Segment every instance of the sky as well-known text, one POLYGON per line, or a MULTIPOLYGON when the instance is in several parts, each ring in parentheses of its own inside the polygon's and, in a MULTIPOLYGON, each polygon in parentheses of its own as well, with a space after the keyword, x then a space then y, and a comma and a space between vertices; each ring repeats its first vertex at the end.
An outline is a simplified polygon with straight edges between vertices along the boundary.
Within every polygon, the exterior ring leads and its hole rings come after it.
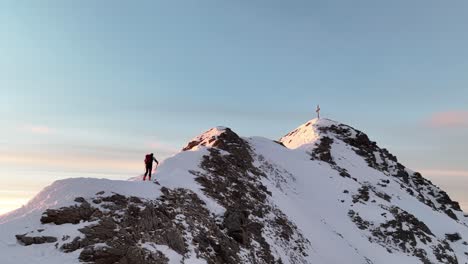
POLYGON ((264 136, 275 140, 315 116, 315 106, 320 103, 322 116, 345 123, 364 131, 382 147, 388 148, 405 165, 418 171, 444 189, 468 211, 468 67, 467 0, 325 1, 234 0, 170 1, 62 1, 4 0, 0 5, 0 214, 18 207, 55 180, 70 177, 99 177, 125 179, 142 173, 144 153, 154 152, 159 159, 164 159, 178 152, 190 139, 214 126, 224 125, 245 136, 264 136))

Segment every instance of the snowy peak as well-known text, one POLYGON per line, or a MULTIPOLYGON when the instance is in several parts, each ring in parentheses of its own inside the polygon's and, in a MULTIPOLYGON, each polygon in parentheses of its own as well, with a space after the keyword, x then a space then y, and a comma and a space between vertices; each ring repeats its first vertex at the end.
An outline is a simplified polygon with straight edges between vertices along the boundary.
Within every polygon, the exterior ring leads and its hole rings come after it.
MULTIPOLYGON (((404 169, 395 156, 389 153, 387 149, 379 147, 376 142, 370 140, 366 134, 348 125, 344 124, 328 119, 312 119, 281 138, 280 141, 283 145, 291 149, 301 149, 310 153, 312 159, 323 161, 329 163, 334 167, 338 167, 337 162, 346 151, 350 150, 353 154, 363 159, 368 166, 387 174, 395 174, 396 171, 404 169)), ((408 172, 404 171, 398 175, 401 177, 408 172)), ((341 174, 347 174, 344 169, 341 174)))
POLYGON ((398 161, 397 157, 390 153, 387 149, 379 147, 377 143, 373 141, 364 133, 350 126, 326 119, 313 119, 287 135, 288 139, 282 138, 292 146, 305 149, 311 155, 311 159, 327 163, 343 177, 350 177, 354 179, 352 170, 349 166, 350 162, 355 164, 356 160, 351 161, 350 158, 361 160, 365 166, 377 171, 388 177, 394 178, 400 183, 400 187, 412 196, 416 197, 419 201, 435 210, 445 214, 456 221, 465 218, 458 203, 452 200, 445 192, 423 177, 420 173, 409 170, 402 164, 398 161))
POLYGON ((193 150, 197 150, 201 147, 216 147, 223 142, 223 138, 230 137, 239 137, 229 128, 221 126, 216 127, 212 128, 196 137, 191 140, 182 150, 185 151, 193 150))
POLYGON ((220 126, 218 126, 207 131, 196 137, 189 142, 182 150, 185 151, 196 151, 202 148, 214 149, 218 149, 230 152, 234 149, 238 149, 245 148, 246 143, 244 141, 241 137, 229 128, 220 126))
POLYGON ((316 142, 316 140, 320 137, 320 133, 321 129, 335 125, 341 125, 337 122, 329 119, 319 119, 315 118, 298 127, 294 130, 282 137, 279 141, 284 145, 289 148, 294 149, 307 146, 316 142))
POLYGON ((69 179, 58 181, 42 191, 26 206, 0 219, 0 251, 3 263, 93 263, 162 264, 182 263, 271 264, 346 263, 388 264, 399 263, 445 263, 449 264, 468 263, 468 229, 466 219, 457 202, 451 200, 446 193, 419 174, 408 169, 385 149, 381 148, 364 133, 347 125, 327 119, 313 119, 281 138, 280 142, 260 137, 241 137, 227 127, 215 127, 192 139, 181 152, 161 163, 154 174, 157 184, 140 181, 114 181, 102 179, 69 179))

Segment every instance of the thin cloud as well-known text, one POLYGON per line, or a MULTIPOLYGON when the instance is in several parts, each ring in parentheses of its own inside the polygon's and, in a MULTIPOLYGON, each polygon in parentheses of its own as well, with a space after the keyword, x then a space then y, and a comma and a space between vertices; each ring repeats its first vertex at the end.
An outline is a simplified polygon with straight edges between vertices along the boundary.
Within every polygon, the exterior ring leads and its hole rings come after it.
POLYGON ((434 113, 430 118, 427 123, 432 127, 439 128, 468 128, 468 111, 445 111, 447 112, 442 112, 434 113))
POLYGON ((12 165, 30 168, 32 167, 39 168, 51 168, 75 170, 82 168, 86 168, 89 170, 100 170, 104 169, 127 172, 133 171, 142 166, 139 166, 141 162, 137 160, 119 159, 105 158, 89 156, 77 155, 78 156, 70 155, 62 156, 57 154, 43 153, 36 155, 28 153, 17 154, 13 153, 0 153, 0 165, 12 165))
POLYGON ((24 126, 23 129, 24 130, 31 133, 36 134, 50 134, 54 133, 54 129, 51 128, 51 127, 43 125, 26 125, 28 126, 24 126))

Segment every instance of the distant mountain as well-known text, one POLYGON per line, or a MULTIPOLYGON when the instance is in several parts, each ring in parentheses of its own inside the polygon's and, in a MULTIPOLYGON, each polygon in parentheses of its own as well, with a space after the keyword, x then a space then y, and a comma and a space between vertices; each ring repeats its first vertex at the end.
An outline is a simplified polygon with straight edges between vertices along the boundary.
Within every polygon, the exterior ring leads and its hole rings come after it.
POLYGON ((260 137, 241 137, 229 128, 215 127, 195 138, 179 153, 163 162, 159 167, 155 176, 160 185, 137 178, 127 181, 86 178, 76 178, 57 181, 43 190, 24 207, 0 217, 0 249, 1 263, 95 263, 99 264, 168 263, 295 263, 339 264, 344 263, 389 264, 400 263, 468 263, 468 230, 466 218, 457 203, 442 190, 418 173, 406 168, 387 149, 381 148, 364 133, 346 125, 327 119, 313 119, 276 141, 260 137))

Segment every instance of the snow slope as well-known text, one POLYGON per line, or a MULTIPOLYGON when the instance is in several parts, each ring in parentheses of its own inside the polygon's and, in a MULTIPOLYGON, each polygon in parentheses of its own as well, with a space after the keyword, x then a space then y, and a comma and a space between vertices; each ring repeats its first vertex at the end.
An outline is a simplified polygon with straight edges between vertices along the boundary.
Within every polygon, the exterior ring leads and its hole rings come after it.
POLYGON ((43 190, 24 207, 0 217, 0 251, 3 263, 78 263, 88 258, 93 264, 116 256, 123 263, 150 263, 381 263, 468 263, 468 230, 466 219, 456 203, 444 192, 420 175, 404 167, 395 157, 372 141, 361 131, 328 119, 312 119, 277 141, 259 137, 241 138, 227 127, 214 128, 196 137, 179 153, 161 163, 155 175, 161 185, 138 181, 114 181, 103 179, 77 178, 58 181, 43 190), (93 215, 76 223, 42 223, 42 215, 51 216, 54 212, 47 209, 76 208, 84 204, 93 208, 93 215), (82 231, 84 227, 103 227, 105 223, 115 225, 116 235, 112 238, 93 237, 93 233, 82 231), (23 245, 15 238, 20 233, 31 237, 49 236, 58 238, 56 243, 23 245), (114 240, 123 236, 132 240, 137 253, 109 253, 119 249, 114 240), (169 229, 180 235, 183 242, 176 245, 167 240, 165 231, 169 229), (138 197, 142 202, 133 203, 129 198, 119 205, 117 200, 106 199, 117 193, 125 197, 138 197), (82 242, 73 244, 73 251, 65 252, 74 238, 82 242), (132 207, 139 207, 136 217, 129 213, 132 207), (147 214, 157 220, 148 227, 147 214), (132 228, 146 234, 127 236, 135 233, 132 228))

